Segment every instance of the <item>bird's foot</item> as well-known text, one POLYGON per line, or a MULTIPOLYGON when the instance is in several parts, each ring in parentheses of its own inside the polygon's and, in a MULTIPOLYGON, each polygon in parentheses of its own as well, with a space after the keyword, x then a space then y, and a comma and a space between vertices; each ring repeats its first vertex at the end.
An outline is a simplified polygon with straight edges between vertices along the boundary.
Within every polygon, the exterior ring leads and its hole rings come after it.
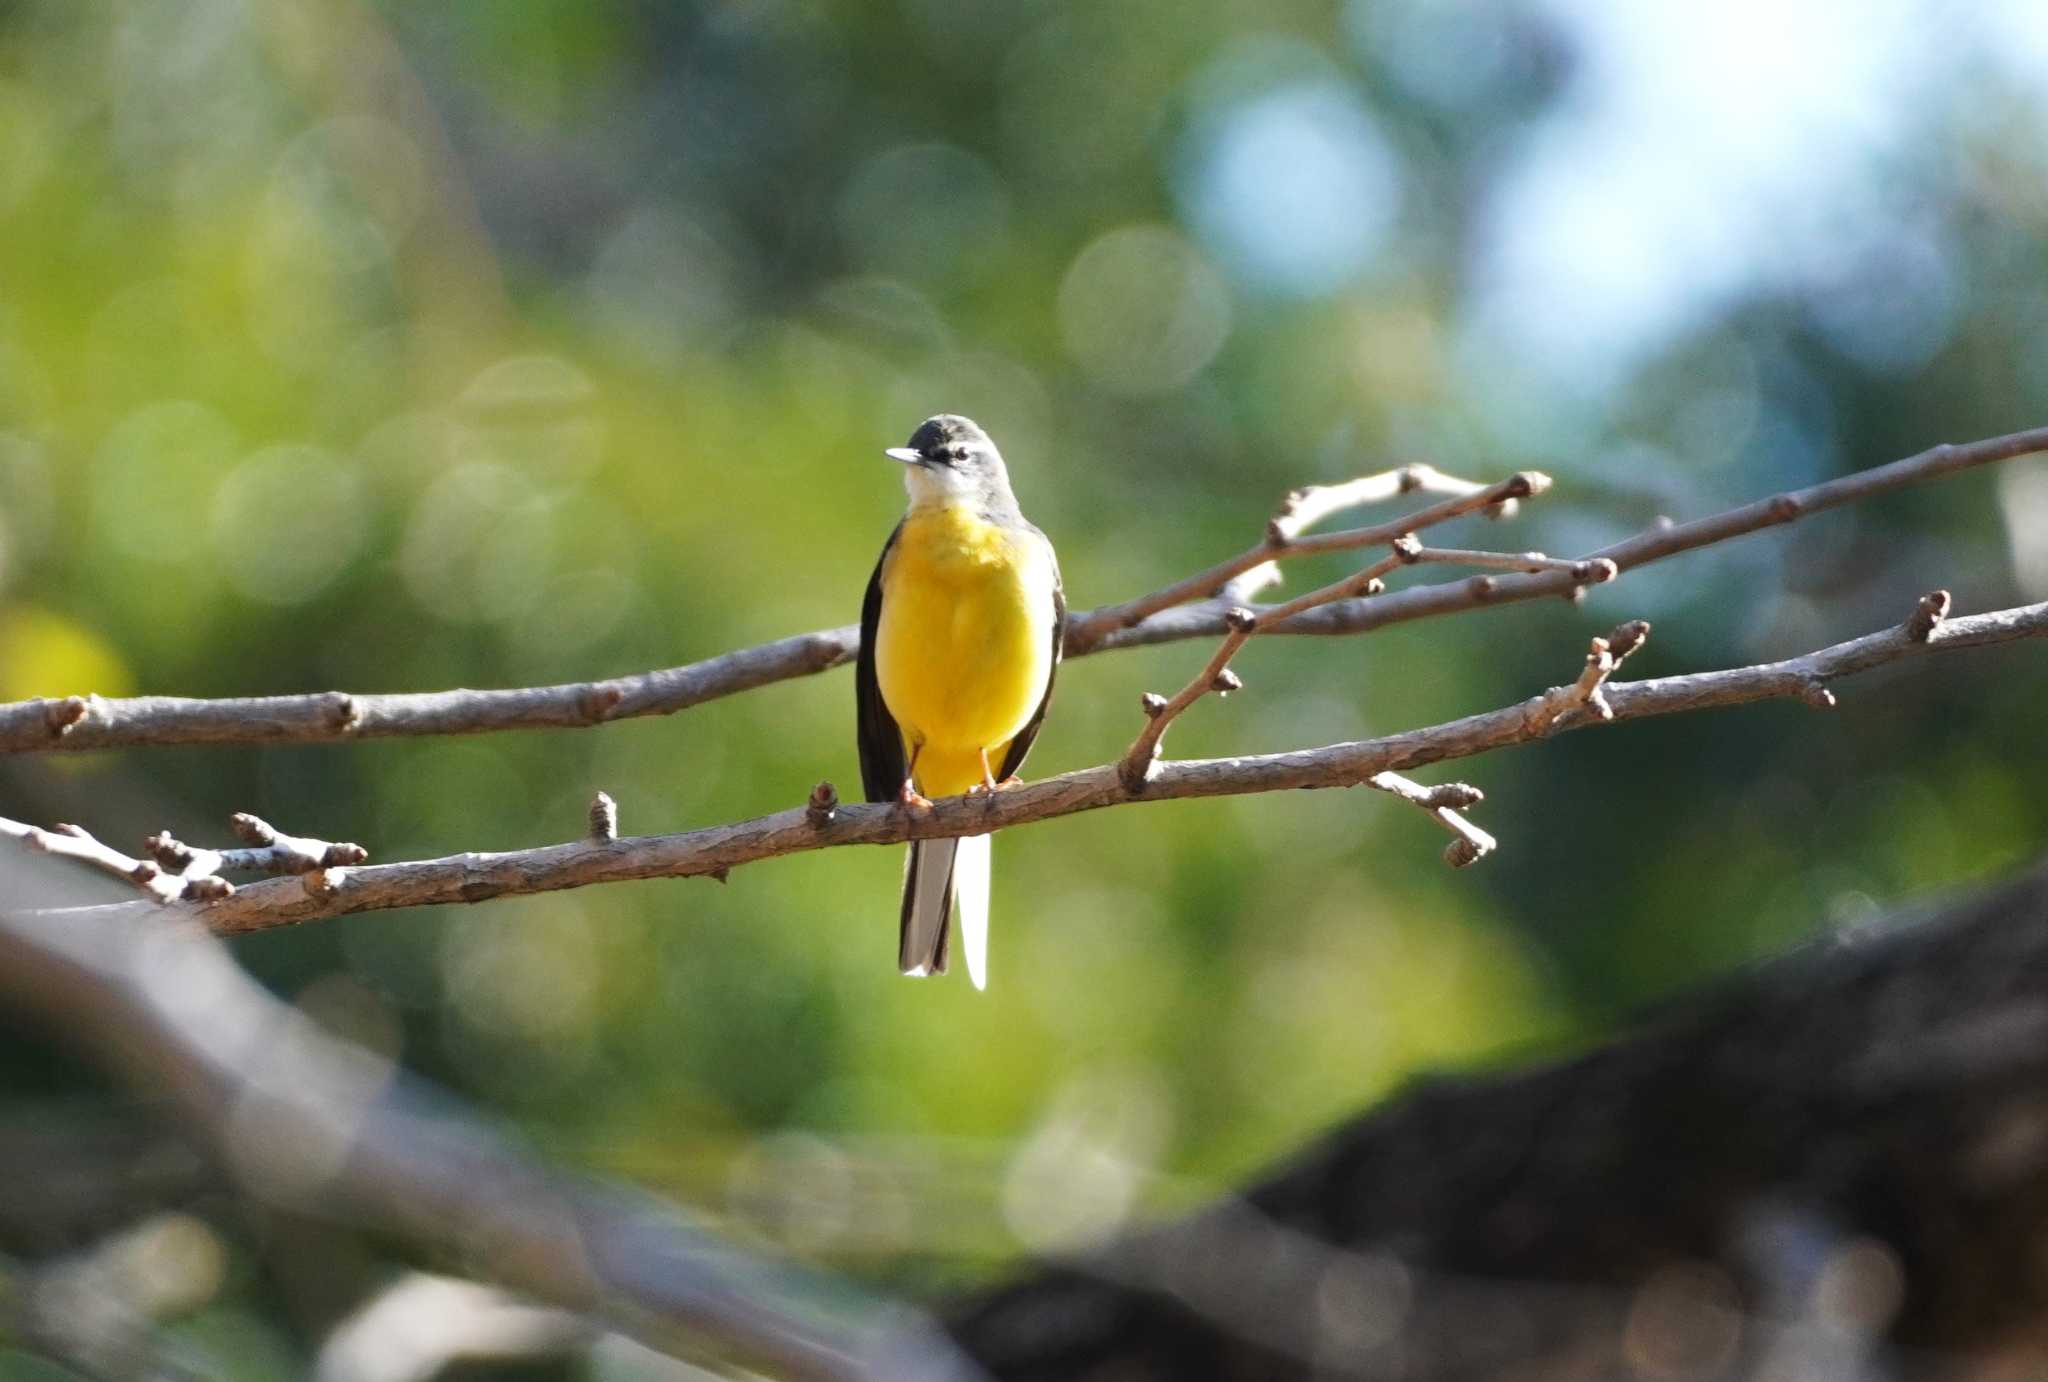
POLYGON ((931 800, 917 792, 907 779, 899 789, 896 800, 898 805, 903 809, 922 812, 931 810, 933 804, 931 800))

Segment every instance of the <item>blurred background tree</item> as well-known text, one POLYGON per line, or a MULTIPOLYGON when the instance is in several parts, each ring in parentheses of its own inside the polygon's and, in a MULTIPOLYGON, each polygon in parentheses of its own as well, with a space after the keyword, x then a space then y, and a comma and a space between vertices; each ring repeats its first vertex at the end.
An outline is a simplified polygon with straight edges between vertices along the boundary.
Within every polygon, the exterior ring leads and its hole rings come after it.
MULTIPOLYGON (((976 416, 1003 445, 1025 507, 1057 542, 1076 607, 1129 596, 1246 544, 1284 490, 1419 459, 1481 479, 1539 466, 1562 483, 1501 542, 1577 554, 1645 526, 2048 415, 2048 23, 2031 4, 1885 0, 1850 23, 1823 1, 1687 9, 1603 0, 836 4, 530 0, 494 5, 19 0, 0 6, 0 696, 427 689, 607 676, 849 621, 902 495, 880 449, 941 408, 976 416)), ((1431 826, 1387 799, 1312 794, 1145 806, 1005 837, 988 994, 893 975, 896 851, 829 851, 706 882, 648 884, 306 926, 240 943, 241 962, 312 1014, 482 1103, 560 1159, 648 1184, 786 1250, 902 1288, 955 1283, 1205 1195, 1423 1069, 1488 1063, 1600 1030, 1632 1005, 1918 891, 1999 871, 2038 851, 2048 816, 2034 753, 2048 724, 2040 683, 1986 658, 1850 686, 1840 718, 1780 706, 1623 728, 1468 765, 1503 849, 1475 871, 1446 873, 1431 826)), ((1561 679, 1591 633, 1638 615, 1659 627, 1636 676, 1778 657, 1890 622, 1936 583, 1968 610, 2048 595, 2048 468, 2025 462, 1631 574, 1578 607, 1523 607, 1345 641, 1272 640, 1239 657, 1249 690, 1175 728, 1175 754, 1265 750, 1383 732, 1501 703, 1561 679)), ((796 804, 819 777, 856 782, 845 672, 600 731, 255 750, 186 749, 0 763, 0 813, 132 839, 163 825, 195 838, 237 808, 396 859, 565 839, 602 786, 635 832, 682 829, 796 804)), ((1041 775, 1106 760, 1136 729, 1138 692, 1180 684, 1198 654, 1170 646, 1075 664, 1031 766, 1041 775)), ((252 1262, 184 1326, 234 1376, 290 1375, 308 1340, 252 1262)), ((35 1038, 0 1052, 0 1118, 34 1118, 97 1087, 35 1038)))

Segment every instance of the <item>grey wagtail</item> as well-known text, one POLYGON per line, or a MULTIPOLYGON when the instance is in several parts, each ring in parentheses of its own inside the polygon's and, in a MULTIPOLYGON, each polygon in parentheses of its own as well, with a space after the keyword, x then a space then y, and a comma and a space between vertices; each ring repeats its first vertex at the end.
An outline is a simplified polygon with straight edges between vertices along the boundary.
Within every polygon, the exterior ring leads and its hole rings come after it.
MULTIPOLYGON (((1054 550, 1042 532, 1022 517, 997 448, 975 422, 945 413, 924 421, 903 446, 884 453, 904 465, 909 509, 885 544, 865 593, 857 671, 858 743, 866 798, 928 808, 930 799, 978 789, 992 792, 1013 781, 1037 735, 1049 704, 1063 640, 1066 607, 1054 550)), ((909 848, 901 905, 899 967, 906 976, 940 974, 949 968, 948 917, 956 906, 966 966, 976 989, 985 987, 990 844, 988 836, 914 841, 909 848)))

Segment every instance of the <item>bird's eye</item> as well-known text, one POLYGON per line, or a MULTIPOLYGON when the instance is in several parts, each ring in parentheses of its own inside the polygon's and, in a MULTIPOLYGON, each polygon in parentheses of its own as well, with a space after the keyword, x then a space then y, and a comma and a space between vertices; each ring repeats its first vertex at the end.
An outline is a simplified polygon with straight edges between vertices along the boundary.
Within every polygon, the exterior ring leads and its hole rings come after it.
POLYGON ((948 456, 950 460, 956 463, 964 462, 968 457, 969 453, 965 446, 955 445, 948 449, 948 456))

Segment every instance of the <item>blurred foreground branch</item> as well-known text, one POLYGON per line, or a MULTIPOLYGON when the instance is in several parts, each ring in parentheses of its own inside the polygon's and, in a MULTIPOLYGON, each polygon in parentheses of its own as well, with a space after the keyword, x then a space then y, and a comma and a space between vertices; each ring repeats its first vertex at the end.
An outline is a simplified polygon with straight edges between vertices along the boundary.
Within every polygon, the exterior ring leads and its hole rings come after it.
MULTIPOLYGON (((377 694, 337 692, 221 699, 152 696, 114 699, 78 695, 0 704, 0 754, 176 744, 313 742, 594 725, 630 717, 673 713, 710 700, 839 666, 857 655, 858 628, 851 625, 794 636, 674 668, 597 681, 528 688, 377 694)), ((1264 542, 1181 581, 1126 602, 1070 615, 1066 657, 1226 633, 1226 613, 1275 576, 1274 560, 1377 545, 1474 510, 1499 515, 1549 482, 1528 474, 1485 487, 1413 466, 1343 485, 1295 492, 1270 522, 1264 542), (1413 491, 1447 494, 1448 498, 1389 523, 1305 537, 1301 528, 1344 508, 1413 491)), ((1543 570, 1417 587, 1381 596, 1354 592, 1282 615, 1285 606, 1249 606, 1265 634, 1353 635, 1396 623, 1543 597, 1572 597, 1588 583, 1589 563, 1605 561, 1619 572, 1869 497, 2048 448, 2048 427, 1962 444, 1943 444, 1908 458, 1681 524, 1663 526, 1571 562, 1543 559, 1543 570)), ((1448 559, 1491 554, 1439 552, 1448 559)))
POLYGON ((1494 1078, 1433 1081, 1323 1137, 1229 1201, 1174 1225, 1140 1231, 958 1307, 951 1326, 960 1342, 998 1378, 1152 1380, 1298 1376, 1389 1379, 1810 1378, 1839 1382, 1917 1377, 2038 1377, 2048 1374, 2048 1282, 2040 1252, 2048 1217, 2048 868, 1915 924, 1864 925, 1677 1004, 1636 1034, 1564 1062, 1494 1078))
POLYGON ((666 1205, 626 1190, 581 1183, 555 1173, 382 1059, 337 1041, 244 974, 219 945, 195 927, 166 927, 159 915, 94 914, 49 905, 75 894, 76 883, 19 856, 0 861, 0 1004, 39 1019, 141 1089, 160 1091, 241 1192, 269 1207, 392 1235, 426 1254, 679 1355, 743 1360, 795 1379, 969 1378, 975 1375, 931 1329, 902 1312, 870 1305, 847 1312, 847 1287, 834 1285, 830 1312, 818 1284, 754 1259, 688 1226, 666 1205))
MULTIPOLYGON (((1376 776, 1534 741, 1578 727, 1789 697, 1820 708, 1835 703, 1828 683, 1899 659, 2048 636, 2048 603, 1959 618, 1946 618, 1947 595, 1937 591, 1899 625, 1782 662, 1617 684, 1608 678, 1618 658, 1639 643, 1647 628, 1632 621, 1597 641, 1577 681, 1496 710, 1383 737, 1278 753, 1206 760, 1155 761, 1133 782, 1120 763, 1106 764, 996 793, 941 799, 926 809, 907 810, 895 804, 839 803, 823 783, 811 802, 769 816, 670 835, 592 839, 501 853, 470 853, 426 861, 318 869, 298 877, 255 882, 192 911, 217 933, 240 933, 363 911, 479 901, 502 896, 658 877, 719 876, 741 864, 820 848, 979 833, 1131 802, 1368 784, 1399 791, 1376 776)), ((0 821, 0 831, 27 828, 0 821)))

